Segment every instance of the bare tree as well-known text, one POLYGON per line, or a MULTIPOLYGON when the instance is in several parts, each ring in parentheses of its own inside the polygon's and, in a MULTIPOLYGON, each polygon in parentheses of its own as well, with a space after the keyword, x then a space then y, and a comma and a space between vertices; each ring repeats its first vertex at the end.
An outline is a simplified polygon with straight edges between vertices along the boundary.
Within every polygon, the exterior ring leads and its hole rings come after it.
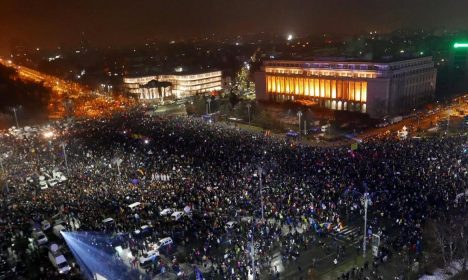
POLYGON ((461 273, 465 273, 468 265, 468 218, 465 211, 463 211, 456 215, 452 215, 448 214, 443 216, 432 224, 432 229, 433 239, 436 243, 436 253, 443 259, 444 265, 445 272, 452 272, 456 274, 461 273))

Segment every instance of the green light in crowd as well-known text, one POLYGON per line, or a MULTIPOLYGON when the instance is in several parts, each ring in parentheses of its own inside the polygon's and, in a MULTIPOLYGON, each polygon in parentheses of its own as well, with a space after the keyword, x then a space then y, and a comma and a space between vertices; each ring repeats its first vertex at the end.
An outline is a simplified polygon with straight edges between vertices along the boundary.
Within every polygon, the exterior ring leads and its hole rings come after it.
POLYGON ((455 43, 454 46, 454 48, 468 48, 468 43, 455 43))

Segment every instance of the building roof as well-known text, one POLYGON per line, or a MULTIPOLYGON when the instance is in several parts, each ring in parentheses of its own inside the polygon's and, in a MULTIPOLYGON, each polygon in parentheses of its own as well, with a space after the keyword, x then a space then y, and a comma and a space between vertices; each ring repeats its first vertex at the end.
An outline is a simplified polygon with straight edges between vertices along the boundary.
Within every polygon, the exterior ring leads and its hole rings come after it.
POLYGON ((213 68, 205 69, 194 69, 184 68, 183 70, 179 72, 174 69, 166 71, 145 71, 142 73, 130 73, 125 76, 128 78, 134 78, 151 76, 172 75, 182 76, 187 75, 192 75, 208 73, 219 71, 221 71, 221 70, 213 68))
POLYGON ((432 56, 425 56, 421 57, 413 57, 409 58, 397 57, 391 57, 383 58, 368 60, 363 60, 358 58, 352 57, 314 57, 311 59, 305 59, 301 58, 293 59, 295 58, 287 59, 277 59, 265 60, 264 64, 279 62, 277 63, 285 63, 293 61, 295 62, 314 63, 321 64, 319 63, 338 64, 348 63, 351 64, 389 64, 398 63, 406 61, 414 61, 426 59, 431 59, 432 61, 432 56))

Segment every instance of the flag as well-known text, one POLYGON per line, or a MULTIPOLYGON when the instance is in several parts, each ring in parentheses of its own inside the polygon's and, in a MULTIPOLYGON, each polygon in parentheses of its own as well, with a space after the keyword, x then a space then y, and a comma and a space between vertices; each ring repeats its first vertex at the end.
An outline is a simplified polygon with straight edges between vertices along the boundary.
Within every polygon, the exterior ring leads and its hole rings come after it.
POLYGON ((202 273, 197 266, 196 268, 195 266, 196 280, 203 280, 204 278, 202 273))

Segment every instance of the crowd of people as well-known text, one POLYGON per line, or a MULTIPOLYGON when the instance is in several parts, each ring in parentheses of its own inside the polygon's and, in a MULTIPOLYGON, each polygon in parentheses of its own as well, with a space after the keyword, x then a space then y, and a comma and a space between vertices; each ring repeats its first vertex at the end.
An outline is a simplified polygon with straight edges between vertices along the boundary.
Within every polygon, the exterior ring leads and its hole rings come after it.
MULTIPOLYGON (((3 134, 0 145, 1 154, 9 156, 3 160, 6 178, 1 196, 2 252, 11 247, 11 238, 28 234, 25 224, 48 219, 58 213, 79 221, 79 227, 73 226, 74 231, 101 231, 103 219, 111 217, 116 221, 115 232, 131 232, 149 222, 154 229, 153 238, 170 236, 179 247, 186 248, 186 262, 201 269, 207 277, 214 279, 247 279, 252 270, 252 239, 254 243, 256 272, 274 278, 280 277, 282 272, 274 263, 273 256, 278 253, 285 265, 292 264, 303 252, 315 247, 324 246, 321 238, 332 230, 336 231, 361 216, 364 211, 360 199, 364 193, 370 193, 369 234, 379 233, 384 243, 382 259, 388 257, 388 251, 410 248, 416 253, 422 250, 424 222, 452 209, 466 207, 465 199, 455 203, 455 196, 468 188, 467 155, 462 151, 467 142, 467 136, 406 140, 369 140, 359 145, 356 151, 347 147, 317 148, 284 139, 227 127, 221 124, 208 124, 199 119, 184 117, 149 116, 136 110, 102 119, 78 121, 66 128, 55 129, 55 139, 46 139, 41 135, 27 139, 19 139, 3 134), (40 169, 62 169, 69 179, 63 184, 43 190, 27 182, 24 178, 40 175, 40 169), (188 206, 191 213, 176 222, 158 214, 165 208, 181 210, 188 206), (135 202, 142 203, 138 213, 128 212, 128 205, 135 202), (61 143, 66 143, 67 171, 61 143), (232 228, 225 229, 229 221, 236 221, 232 228)), ((326 250, 336 252, 335 261, 340 261, 346 250, 338 246, 326 250)), ((130 245, 137 250, 143 245, 130 245)))

